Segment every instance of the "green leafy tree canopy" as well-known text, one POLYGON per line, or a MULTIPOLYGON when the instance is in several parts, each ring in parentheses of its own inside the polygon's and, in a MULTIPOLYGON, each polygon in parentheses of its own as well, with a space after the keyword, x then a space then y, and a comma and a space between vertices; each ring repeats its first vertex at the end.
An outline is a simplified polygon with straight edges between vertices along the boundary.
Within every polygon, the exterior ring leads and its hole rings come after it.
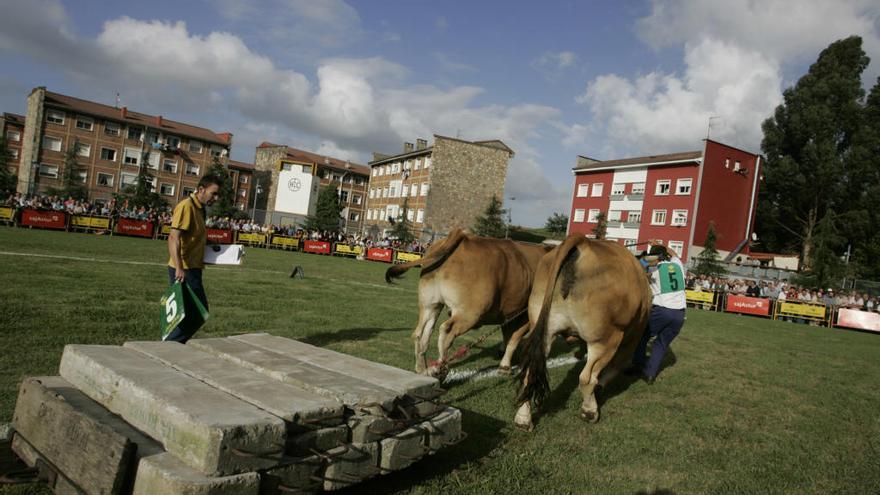
POLYGON ((552 235, 558 237, 564 235, 567 230, 569 219, 567 215, 555 212, 551 216, 547 218, 544 228, 552 235))

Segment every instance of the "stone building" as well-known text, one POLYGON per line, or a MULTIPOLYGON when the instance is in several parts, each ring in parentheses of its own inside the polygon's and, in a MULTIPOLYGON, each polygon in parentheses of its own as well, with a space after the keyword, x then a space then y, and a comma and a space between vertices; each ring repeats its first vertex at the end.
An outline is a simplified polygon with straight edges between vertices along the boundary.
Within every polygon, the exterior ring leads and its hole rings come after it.
POLYGON ((265 216, 257 215, 257 219, 277 225, 301 225, 308 215, 314 215, 319 189, 330 185, 335 188, 343 208, 340 227, 351 234, 363 228, 366 188, 369 178, 369 169, 363 165, 287 146, 265 142, 257 147, 254 164, 255 170, 255 185, 261 188, 263 192, 257 199, 257 210, 265 210, 265 216))
POLYGON ((7 161, 7 168, 14 174, 18 174, 25 123, 25 116, 9 113, 3 113, 2 129, 0 132, 4 136, 9 154, 7 161))
POLYGON ((472 228, 478 216, 482 214, 494 196, 502 200, 509 160, 515 153, 500 140, 470 141, 434 135, 434 143, 430 147, 425 139, 417 139, 416 144, 404 143, 403 153, 391 156, 374 153, 374 159, 370 163, 370 181, 367 202, 366 228, 385 234, 392 228, 392 222, 406 217, 412 224, 415 233, 423 238, 429 238, 435 234, 443 234, 457 227, 472 228))
POLYGON ((125 107, 119 108, 47 91, 45 87, 36 87, 27 98, 27 113, 21 138, 17 191, 24 193, 36 193, 63 186, 65 154, 75 146, 78 148, 76 178, 87 186, 89 199, 96 202, 107 201, 126 186, 134 183, 142 165, 153 175, 155 190, 171 205, 194 190, 201 176, 206 174, 216 156, 225 166, 232 142, 232 133, 217 133, 208 129, 130 110, 125 107), (146 163, 140 163, 147 152, 146 163))

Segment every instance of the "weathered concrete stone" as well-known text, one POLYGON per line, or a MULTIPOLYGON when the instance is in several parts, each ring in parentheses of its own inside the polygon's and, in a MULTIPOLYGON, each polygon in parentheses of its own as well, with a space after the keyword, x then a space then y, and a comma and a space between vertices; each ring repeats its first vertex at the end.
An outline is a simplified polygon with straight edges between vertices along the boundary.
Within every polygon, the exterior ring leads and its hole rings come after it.
POLYGON ((133 491, 134 495, 256 495, 260 492, 260 475, 254 472, 220 477, 208 477, 187 467, 182 461, 168 452, 141 459, 138 469, 133 491))
POLYGON ((37 469, 39 479, 43 481, 57 495, 84 495, 88 493, 80 489, 55 466, 49 461, 35 448, 31 445, 19 434, 15 434, 12 443, 12 449, 27 466, 37 469))
POLYGON ((403 469, 423 457, 426 453, 425 445, 426 437, 426 431, 420 427, 416 427, 407 429, 393 437, 384 439, 380 443, 380 451, 379 466, 384 472, 403 469))
POLYGON ((323 397, 296 386, 278 381, 250 369, 238 366, 230 366, 228 361, 218 359, 215 355, 197 349, 189 345, 183 346, 173 342, 151 341, 153 342, 129 342, 123 345, 142 353, 210 385, 269 412, 290 423, 297 424, 304 420, 322 420, 324 424, 342 424, 343 404, 335 399, 323 397))
POLYGON ((296 340, 275 336, 265 333, 256 333, 229 337, 236 340, 277 353, 329 370, 343 374, 393 390, 399 394, 406 394, 426 398, 433 398, 438 395, 439 381, 434 378, 402 370, 398 368, 310 345, 296 340))
POLYGON ((91 398, 122 417, 132 425, 160 441, 167 450, 204 475, 219 476, 273 467, 282 453, 286 442, 285 424, 282 419, 158 362, 134 350, 112 346, 67 345, 64 350, 60 367, 61 375, 91 398))
POLYGON ((12 450, 12 442, 15 431, 11 424, 12 423, 2 423, 0 426, 0 473, 7 472, 14 470, 17 460, 12 450))
POLYGON ((442 448, 446 445, 459 439, 462 431, 461 418, 461 411, 457 409, 449 407, 438 415, 422 423, 421 426, 427 433, 427 440, 426 445, 431 451, 431 453, 442 448))
POLYGON ((324 461, 317 456, 308 456, 297 460, 291 464, 267 470, 261 474, 261 480, 260 495, 278 495, 294 491, 298 493, 308 493, 323 488, 323 483, 318 476, 324 465, 324 461))
POLYGON ((353 444, 326 452, 331 458, 324 472, 324 490, 330 491, 344 488, 376 475, 381 471, 377 467, 379 447, 377 442, 366 444, 353 444))
POLYGON ((15 430, 11 423, 2 423, 0 426, 0 443, 11 443, 15 430))
POLYGON ((397 427, 394 421, 384 416, 358 414, 348 418, 347 423, 350 432, 350 441, 353 443, 368 443, 380 440, 384 438, 397 427))
POLYGON ((327 451, 337 447, 341 444, 349 442, 349 428, 345 425, 327 428, 324 428, 302 433, 290 438, 287 445, 289 455, 309 455, 313 449, 319 452, 327 451))
POLYGON ((78 486, 88 493, 119 493, 123 490, 137 447, 130 439, 100 420, 112 415, 102 407, 85 396, 64 379, 57 377, 34 377, 25 379, 21 384, 13 420, 17 431, 40 453, 78 486))
POLYGON ((351 408, 364 403, 377 403, 390 410, 398 394, 392 390, 334 371, 312 365, 293 357, 280 354, 236 340, 220 338, 190 340, 187 345, 212 354, 244 367, 257 371, 278 380, 293 384, 325 397, 335 398, 351 408))

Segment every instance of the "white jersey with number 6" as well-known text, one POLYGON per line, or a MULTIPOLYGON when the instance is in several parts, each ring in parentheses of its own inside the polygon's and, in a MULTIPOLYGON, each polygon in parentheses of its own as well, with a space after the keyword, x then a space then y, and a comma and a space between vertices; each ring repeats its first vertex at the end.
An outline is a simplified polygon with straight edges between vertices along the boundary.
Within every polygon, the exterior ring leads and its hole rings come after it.
POLYGON ((650 285, 653 296, 653 304, 672 309, 684 309, 686 306, 686 301, 684 277, 684 268, 679 258, 674 257, 669 261, 662 262, 655 266, 649 269, 650 277, 650 285))

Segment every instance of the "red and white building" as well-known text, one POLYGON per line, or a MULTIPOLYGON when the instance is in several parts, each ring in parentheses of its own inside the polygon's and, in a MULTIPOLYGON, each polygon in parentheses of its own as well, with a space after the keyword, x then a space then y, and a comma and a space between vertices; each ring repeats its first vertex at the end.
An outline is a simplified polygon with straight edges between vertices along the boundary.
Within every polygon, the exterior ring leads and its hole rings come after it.
POLYGON ((761 156, 710 140, 704 140, 703 150, 662 155, 600 161, 580 156, 574 169, 575 179, 568 232, 593 237, 600 212, 605 214, 607 221, 606 239, 619 241, 635 252, 643 250, 649 240, 659 241, 679 254, 683 261, 697 256, 705 239, 710 223, 714 223, 717 236, 716 247, 723 258, 748 253, 756 209, 761 163, 761 156))

